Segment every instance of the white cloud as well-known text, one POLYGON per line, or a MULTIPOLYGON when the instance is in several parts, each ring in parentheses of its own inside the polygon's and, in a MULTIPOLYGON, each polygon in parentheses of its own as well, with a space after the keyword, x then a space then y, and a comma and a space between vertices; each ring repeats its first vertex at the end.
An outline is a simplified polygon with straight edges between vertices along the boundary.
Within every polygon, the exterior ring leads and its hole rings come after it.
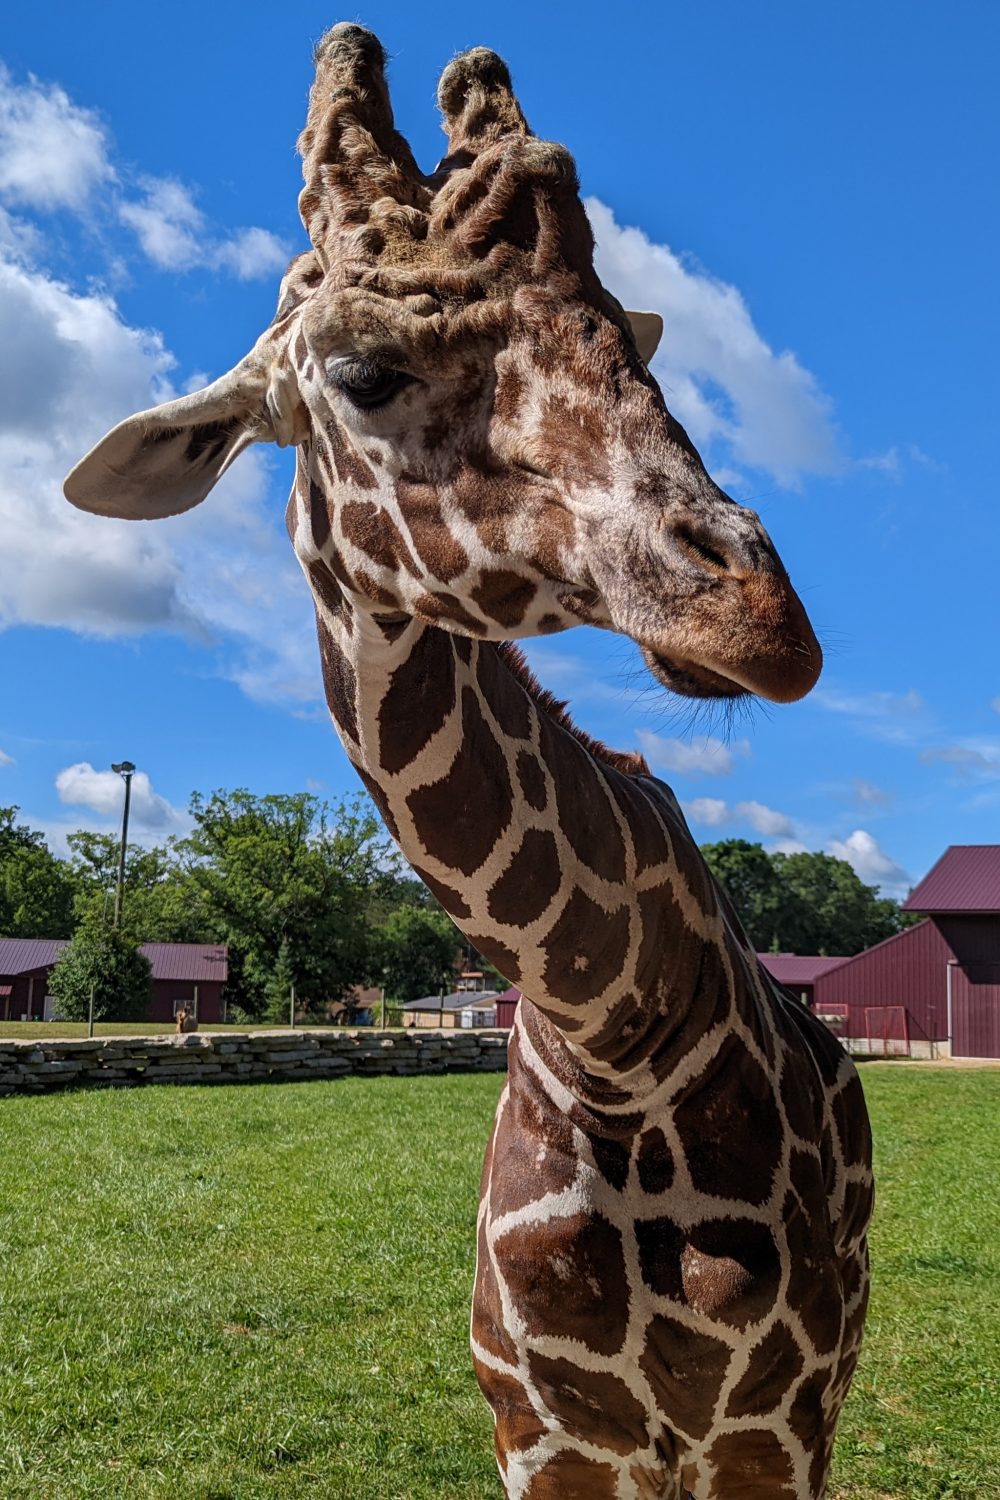
POLYGON ((735 767, 736 756, 746 756, 751 752, 748 740, 737 741, 730 745, 710 735, 688 741, 678 738, 666 737, 649 730, 639 729, 637 735, 643 752, 653 769, 672 774, 722 776, 731 774, 735 767))
POLYGON ((892 795, 868 779, 859 777, 853 780, 853 790, 855 798, 860 805, 871 808, 888 806, 892 800, 892 795))
POLYGON ((119 210, 121 220, 136 233, 142 250, 154 264, 165 270, 186 271, 198 267, 223 268, 231 271, 240 279, 247 280, 284 270, 290 255, 290 249, 273 233, 258 227, 237 230, 227 239, 218 239, 212 235, 190 189, 176 179, 148 177, 142 180, 143 199, 121 203, 119 210))
POLYGON ((991 705, 992 708, 995 712, 1000 713, 1000 696, 998 696, 992 700, 991 705))
MULTIPOLYGON (((124 793, 123 779, 113 770, 97 770, 89 762, 80 762, 62 769, 56 776, 55 785, 60 801, 68 805, 86 807, 104 817, 116 816, 120 819, 123 807, 124 793)), ((191 825, 188 815, 154 791, 147 773, 139 770, 132 777, 130 805, 130 828, 133 822, 144 830, 166 833, 184 831, 191 825)))
POLYGON ((13 757, 12 757, 1 749, 0 750, 0 767, 7 767, 15 765, 16 763, 13 757))
POLYGON ((794 838, 781 838, 773 841, 768 847, 769 853, 780 853, 788 855, 807 853, 811 852, 806 844, 794 838))
POLYGON ((928 747, 920 752, 919 759, 924 764, 940 763, 951 766, 959 776, 990 780, 1000 777, 1000 744, 986 739, 976 739, 950 745, 928 747))
POLYGON ((831 839, 827 847, 830 854, 838 858, 846 860, 865 883, 879 886, 886 895, 897 897, 905 896, 913 882, 907 872, 885 853, 871 834, 858 828, 844 840, 831 839))
POLYGON ((587 208, 597 242, 596 265, 603 281, 626 306, 659 311, 665 322, 664 340, 652 364, 671 408, 698 446, 719 446, 729 461, 767 472, 784 485, 795 486, 806 473, 829 473, 839 467, 838 443, 828 400, 815 380, 790 351, 776 353, 756 329, 741 292, 682 259, 667 245, 654 243, 638 228, 619 226, 607 205, 589 198, 587 208))
POLYGON ((775 838, 791 836, 794 830, 794 825, 788 816, 757 801, 745 801, 737 804, 735 811, 737 816, 750 823, 753 828, 763 836, 775 838))
POLYGON ((705 797, 692 799, 684 804, 685 813, 691 821, 713 827, 720 827, 730 819, 730 809, 725 800, 705 797))
POLYGON ((105 130, 95 113, 75 105, 60 86, 44 84, 32 77, 25 85, 15 84, 8 70, 0 63, 0 194, 13 203, 45 211, 63 208, 80 211, 96 188, 113 180, 115 174, 108 157, 105 130))
POLYGON ((921 713, 926 706, 924 698, 914 689, 903 693, 885 691, 847 692, 831 687, 824 687, 814 692, 813 699, 828 710, 851 715, 860 718, 905 717, 921 713))

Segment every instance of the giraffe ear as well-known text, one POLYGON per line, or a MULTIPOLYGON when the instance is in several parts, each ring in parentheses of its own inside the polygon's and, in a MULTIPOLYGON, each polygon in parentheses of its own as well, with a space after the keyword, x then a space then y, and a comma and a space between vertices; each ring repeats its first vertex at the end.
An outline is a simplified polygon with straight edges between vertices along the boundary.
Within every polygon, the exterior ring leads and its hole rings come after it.
POLYGON ((638 351, 644 362, 648 366, 654 355, 661 339, 663 330, 663 319, 658 313, 652 312, 626 311, 625 315, 629 322, 638 351))
POLYGON ((287 365, 270 367, 252 354, 233 369, 202 390, 127 418, 113 429, 75 466, 63 484, 66 498, 79 508, 99 515, 130 519, 158 519, 185 511, 202 502, 233 460, 254 441, 275 441, 282 446, 302 440, 306 434, 305 415, 293 373, 287 365))

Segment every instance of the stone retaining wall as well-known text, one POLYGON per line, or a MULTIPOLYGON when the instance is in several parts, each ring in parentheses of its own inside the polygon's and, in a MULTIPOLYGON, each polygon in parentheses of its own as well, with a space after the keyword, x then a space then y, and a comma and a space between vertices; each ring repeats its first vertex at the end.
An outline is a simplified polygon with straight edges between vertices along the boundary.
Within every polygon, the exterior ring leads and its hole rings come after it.
POLYGON ((15 1041, 0 1038, 0 1096, 80 1085, 129 1086, 162 1083, 227 1083, 271 1080, 288 1081, 379 1074, 412 1075, 506 1070, 507 1031, 404 1031, 344 1030, 338 1029, 286 1032, 208 1032, 148 1037, 117 1037, 15 1041))

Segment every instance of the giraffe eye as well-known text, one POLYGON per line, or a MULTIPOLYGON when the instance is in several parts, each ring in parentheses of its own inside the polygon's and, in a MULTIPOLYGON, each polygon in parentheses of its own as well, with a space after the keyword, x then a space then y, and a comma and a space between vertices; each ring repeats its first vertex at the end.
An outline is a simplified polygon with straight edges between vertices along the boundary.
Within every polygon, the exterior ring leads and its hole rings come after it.
POLYGON ((334 382, 351 403, 360 409, 371 410, 385 406, 400 391, 414 379, 406 373, 369 360, 356 359, 343 361, 333 373, 334 382))

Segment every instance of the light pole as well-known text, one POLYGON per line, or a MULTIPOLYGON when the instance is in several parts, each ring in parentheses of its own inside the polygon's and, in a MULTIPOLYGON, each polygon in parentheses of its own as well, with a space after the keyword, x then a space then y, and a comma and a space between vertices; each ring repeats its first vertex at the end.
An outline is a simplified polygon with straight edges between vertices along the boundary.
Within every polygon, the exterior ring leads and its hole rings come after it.
POLYGON ((123 778, 125 785, 124 805, 113 923, 115 929, 119 928, 121 921, 125 872, 131 781, 136 769, 135 765, 128 761, 112 764, 111 769, 123 778))

